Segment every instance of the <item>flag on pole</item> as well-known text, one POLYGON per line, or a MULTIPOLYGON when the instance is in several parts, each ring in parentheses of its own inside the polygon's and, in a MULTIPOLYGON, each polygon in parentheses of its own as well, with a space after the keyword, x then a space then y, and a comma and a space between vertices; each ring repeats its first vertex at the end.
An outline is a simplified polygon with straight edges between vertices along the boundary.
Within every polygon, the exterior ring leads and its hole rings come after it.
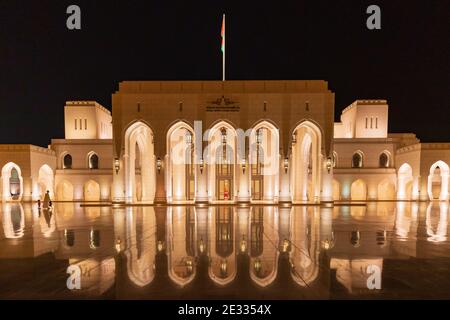
POLYGON ((225 81, 225 14, 223 14, 223 17, 221 31, 221 36, 222 40, 221 43, 222 61, 222 80, 225 81))
POLYGON ((221 39, 222 37, 221 44, 221 50, 223 54, 225 51, 225 15, 223 15, 222 25, 221 30, 221 39))

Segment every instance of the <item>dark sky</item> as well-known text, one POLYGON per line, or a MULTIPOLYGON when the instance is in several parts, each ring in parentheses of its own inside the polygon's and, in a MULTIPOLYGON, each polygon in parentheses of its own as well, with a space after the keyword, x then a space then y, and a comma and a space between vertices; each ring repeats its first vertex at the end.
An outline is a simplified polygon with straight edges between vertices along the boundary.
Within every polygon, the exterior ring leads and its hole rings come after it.
POLYGON ((63 0, 0 0, 0 143, 30 143, 46 146, 52 138, 64 137, 63 107, 66 100, 96 100, 110 109, 112 95, 121 80, 178 80, 221 79, 220 31, 221 13, 227 13, 227 79, 325 79, 336 95, 336 120, 342 109, 358 98, 386 98, 390 105, 390 132, 415 132, 422 141, 450 141, 449 52, 450 27, 449 22, 450 0, 330 1, 313 0, 279 1, 240 1, 194 0, 190 1, 116 0, 101 1, 63 0), (82 13, 82 31, 69 31, 66 27, 66 7, 71 4, 80 5, 82 13), (382 14, 382 30, 371 31, 366 28, 366 7, 371 4, 380 5, 382 14))

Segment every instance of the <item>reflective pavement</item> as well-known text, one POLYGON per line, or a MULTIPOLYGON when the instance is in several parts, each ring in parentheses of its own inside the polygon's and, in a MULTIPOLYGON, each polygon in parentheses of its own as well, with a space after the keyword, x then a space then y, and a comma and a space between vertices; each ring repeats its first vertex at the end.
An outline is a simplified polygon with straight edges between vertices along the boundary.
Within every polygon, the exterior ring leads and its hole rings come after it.
POLYGON ((53 211, 39 210, 35 204, 4 203, 1 207, 0 248, 0 298, 7 299, 231 299, 363 299, 450 298, 450 276, 449 203, 372 202, 362 206, 336 206, 332 208, 313 206, 278 207, 272 206, 213 206, 197 207, 189 206, 112 208, 108 207, 85 207, 72 203, 56 203, 53 211))

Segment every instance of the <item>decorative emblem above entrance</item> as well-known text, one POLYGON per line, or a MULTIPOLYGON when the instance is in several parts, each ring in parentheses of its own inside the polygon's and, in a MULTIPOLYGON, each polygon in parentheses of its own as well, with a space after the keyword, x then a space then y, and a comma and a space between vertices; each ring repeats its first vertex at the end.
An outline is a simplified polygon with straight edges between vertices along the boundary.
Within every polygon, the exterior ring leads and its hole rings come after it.
POLYGON ((206 108, 207 113, 208 112, 239 112, 240 110, 239 104, 223 96, 222 97, 210 102, 209 103, 206 108))

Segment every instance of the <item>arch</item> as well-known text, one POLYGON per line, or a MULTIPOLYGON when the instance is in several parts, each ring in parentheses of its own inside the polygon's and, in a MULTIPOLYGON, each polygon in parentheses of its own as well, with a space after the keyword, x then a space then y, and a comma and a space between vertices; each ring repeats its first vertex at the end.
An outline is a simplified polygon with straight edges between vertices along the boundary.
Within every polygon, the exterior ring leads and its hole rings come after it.
POLYGON ((266 207, 254 207, 250 213, 250 229, 248 233, 250 242, 250 262, 249 266, 250 277, 253 281, 253 282, 262 287, 265 287, 273 283, 278 273, 278 268, 279 248, 271 243, 279 243, 279 230, 278 226, 279 216, 277 207, 266 207), (271 226, 265 230, 264 226, 271 226), (270 244, 268 239, 270 239, 270 244))
POLYGON ((129 126, 125 132, 125 152, 124 156, 125 168, 125 193, 127 202, 135 202, 139 201, 148 202, 153 202, 155 196, 156 174, 156 161, 154 151, 153 132, 149 125, 141 121, 136 121, 129 126))
POLYGON ((394 200, 395 198, 395 185, 388 179, 384 179, 378 184, 378 188, 377 199, 380 200, 394 200))
POLYGON ((66 180, 63 180, 58 183, 56 190, 56 200, 61 201, 73 201, 74 194, 74 190, 73 186, 70 182, 66 180))
POLYGON ((196 174, 195 165, 197 162, 195 156, 195 144, 196 138, 193 128, 186 122, 182 121, 178 121, 169 128, 166 135, 166 142, 168 159, 167 164, 167 198, 169 202, 184 202, 194 200, 196 189, 196 174))
POLYGON ((339 201, 340 199, 340 182, 335 179, 332 180, 333 194, 333 200, 335 201, 339 201))
POLYGON ((126 222, 125 226, 126 230, 125 247, 124 253, 127 258, 126 261, 127 265, 126 270, 128 277, 133 284, 139 287, 143 287, 148 285, 155 279, 155 265, 157 242, 157 233, 155 232, 156 224, 155 208, 151 207, 146 207, 134 208, 128 207, 126 210, 126 222))
POLYGON ((391 167, 391 156, 389 152, 385 150, 379 156, 379 167, 382 168, 387 168, 391 167))
POLYGON ((25 217, 24 210, 22 204, 18 203, 3 203, 2 208, 2 212, 3 214, 2 219, 4 234, 7 239, 12 239, 23 238, 25 231, 25 217))
POLYGON ((62 168, 65 169, 72 169, 72 157, 69 153, 65 153, 62 158, 62 168))
POLYGON ((306 120, 300 123, 294 130, 292 134, 293 147, 292 148, 292 158, 293 167, 290 173, 293 193, 293 202, 317 202, 320 200, 321 180, 321 169, 322 155, 321 151, 322 139, 322 132, 320 127, 311 121, 306 120))
POLYGON ((429 203, 426 210, 426 221, 427 241, 434 242, 445 242, 447 239, 447 232, 448 220, 447 216, 449 207, 447 202, 440 202, 439 204, 433 203, 429 203))
POLYGON ((49 191, 50 196, 51 200, 54 196, 54 175, 53 171, 49 165, 45 164, 40 167, 40 168, 38 172, 37 189, 37 195, 39 199, 43 200, 46 192, 49 191))
POLYGON ((207 165, 208 192, 208 196, 211 202, 224 201, 234 201, 236 188, 236 174, 235 169, 237 161, 237 134, 235 128, 226 121, 223 120, 216 123, 212 128, 208 130, 206 134, 208 138, 208 145, 204 153, 206 156, 204 160, 207 165))
POLYGON ((3 201, 19 201, 22 199, 23 191, 23 181, 21 169, 16 163, 10 162, 4 165, 1 172, 2 176, 1 180, 2 180, 3 191, 2 198, 3 201))
POLYGON ((356 179, 351 185, 351 200, 354 201, 365 201, 367 198, 367 186, 363 179, 356 179))
POLYGON ((397 178, 398 191, 397 189, 397 199, 400 200, 412 200, 413 180, 413 173, 412 168, 408 163, 404 163, 399 167, 398 171, 397 178))
POLYGON ((353 167, 351 168, 362 168, 364 165, 364 155, 361 150, 360 152, 359 150, 353 153, 351 166, 353 167))
POLYGON ((439 160, 432 164, 430 168, 430 172, 428 178, 428 193, 430 200, 443 200, 441 201, 449 200, 449 180, 450 170, 448 164, 441 160, 439 160))
POLYGON ((88 180, 84 185, 84 201, 100 201, 100 184, 93 180, 88 180))
POLYGON ((194 230, 197 230, 196 225, 197 222, 195 208, 184 206, 169 206, 167 209, 167 231, 166 235, 167 249, 168 274, 170 279, 178 286, 183 287, 190 283, 195 278, 196 274, 195 251, 189 250, 192 246, 186 242, 189 238, 194 246, 197 244, 197 236, 196 232, 189 236, 187 232, 191 230, 187 224, 187 222, 193 220, 194 230))
POLYGON ((87 165, 89 169, 99 169, 99 158, 97 154, 93 151, 92 151, 88 153, 87 158, 87 165))
POLYGON ((279 132, 278 128, 274 126, 272 122, 263 120, 256 123, 250 132, 249 141, 249 158, 247 162, 249 163, 250 177, 251 182, 250 187, 250 193, 253 200, 263 200, 274 201, 275 196, 279 194, 279 132))

